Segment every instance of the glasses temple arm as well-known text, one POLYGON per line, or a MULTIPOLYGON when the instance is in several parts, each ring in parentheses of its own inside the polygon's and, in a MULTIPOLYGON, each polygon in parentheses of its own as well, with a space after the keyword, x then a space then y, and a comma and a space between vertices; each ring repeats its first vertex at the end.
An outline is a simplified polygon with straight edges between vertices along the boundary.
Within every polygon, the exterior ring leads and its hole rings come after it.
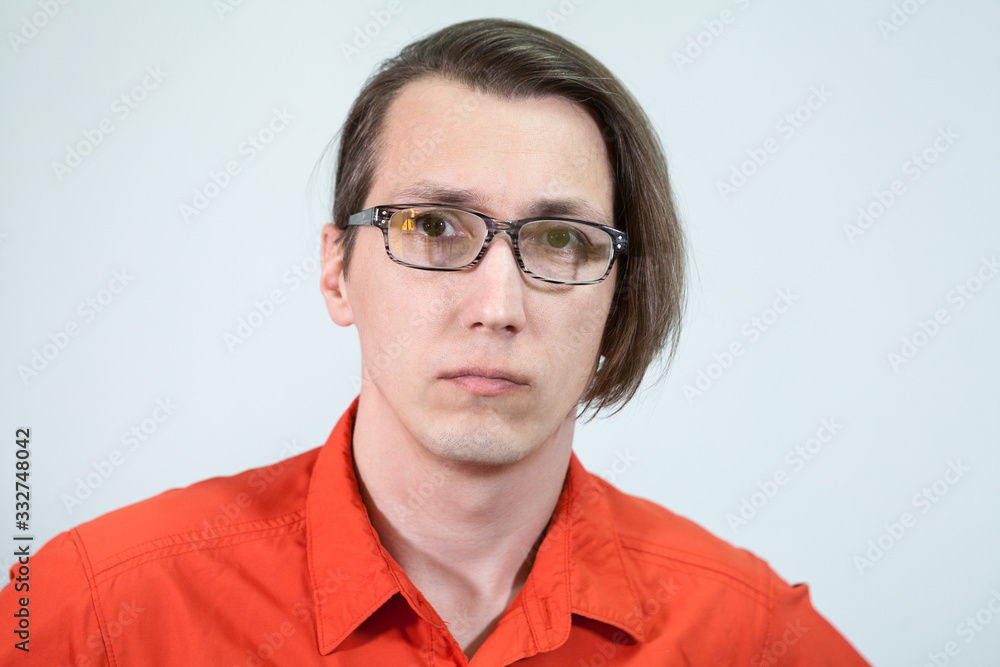
POLYGON ((347 225, 361 226, 373 224, 375 217, 377 207, 373 207, 350 215, 347 222, 347 225))

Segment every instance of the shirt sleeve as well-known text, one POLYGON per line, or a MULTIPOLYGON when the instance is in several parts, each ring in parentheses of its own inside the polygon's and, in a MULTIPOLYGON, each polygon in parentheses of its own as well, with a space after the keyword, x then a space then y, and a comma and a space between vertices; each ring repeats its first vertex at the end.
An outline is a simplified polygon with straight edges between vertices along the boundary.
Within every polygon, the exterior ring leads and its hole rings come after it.
POLYGON ((91 667, 109 667, 99 610, 95 604, 85 564, 75 530, 56 536, 35 555, 28 556, 27 573, 22 563, 15 563, 10 570, 10 581, 0 592, 0 617, 5 627, 0 627, 0 665, 21 665, 91 667), (18 634, 24 624, 23 618, 27 618, 26 634, 18 634))
POLYGON ((858 652, 829 622, 814 609, 811 603, 808 586, 804 583, 791 586, 775 574, 774 600, 763 644, 750 661, 751 667, 775 666, 786 667, 871 667, 858 652))

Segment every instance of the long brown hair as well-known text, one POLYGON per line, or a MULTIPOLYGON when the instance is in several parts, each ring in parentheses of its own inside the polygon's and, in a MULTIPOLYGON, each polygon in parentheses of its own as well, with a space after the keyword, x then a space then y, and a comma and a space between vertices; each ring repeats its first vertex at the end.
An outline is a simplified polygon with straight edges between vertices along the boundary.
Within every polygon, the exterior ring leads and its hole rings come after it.
POLYGON ((605 325, 599 352, 604 358, 581 402, 584 410, 620 409, 634 396, 648 367, 662 355, 664 371, 674 355, 679 334, 684 300, 685 243, 674 206, 663 151, 647 116, 622 83, 603 65, 584 50, 554 33, 520 22, 486 18, 452 25, 404 47, 398 55, 384 62, 368 80, 353 104, 341 131, 334 187, 333 223, 343 232, 345 276, 358 229, 347 225, 348 216, 362 209, 374 179, 380 137, 387 109, 403 85, 418 78, 438 75, 499 98, 520 99, 553 95, 569 99, 589 110, 604 134, 613 176, 615 225, 628 233, 629 245, 626 261, 619 267, 614 299, 605 325))

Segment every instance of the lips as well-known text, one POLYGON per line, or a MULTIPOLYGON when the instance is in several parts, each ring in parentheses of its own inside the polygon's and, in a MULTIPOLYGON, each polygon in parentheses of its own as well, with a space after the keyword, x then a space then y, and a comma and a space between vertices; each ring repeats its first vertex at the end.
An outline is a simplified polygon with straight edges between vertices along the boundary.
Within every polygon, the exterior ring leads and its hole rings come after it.
POLYGON ((482 367, 467 367, 445 373, 442 377, 446 381, 472 393, 485 396, 493 396, 528 387, 528 380, 521 374, 505 369, 482 367))
POLYGON ((451 379, 461 377, 478 377, 488 379, 506 380, 516 384, 527 385, 528 381, 524 376, 518 373, 504 369, 478 366, 470 366, 443 374, 444 379, 451 379))

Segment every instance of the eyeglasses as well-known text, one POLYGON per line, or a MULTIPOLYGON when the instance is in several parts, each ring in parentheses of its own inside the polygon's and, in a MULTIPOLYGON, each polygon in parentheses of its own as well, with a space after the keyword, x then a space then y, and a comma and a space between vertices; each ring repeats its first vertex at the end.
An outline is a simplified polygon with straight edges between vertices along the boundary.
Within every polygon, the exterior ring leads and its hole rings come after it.
POLYGON ((627 236, 625 232, 603 224, 561 217, 536 217, 507 221, 501 221, 476 211, 454 206, 424 203, 377 206, 352 214, 347 225, 372 225, 383 230, 386 251, 390 258, 398 263, 418 269, 447 271, 464 269, 479 262, 497 233, 506 233, 511 240, 515 257, 522 271, 541 281, 564 284, 596 284, 607 277, 616 258, 627 252, 627 236))

